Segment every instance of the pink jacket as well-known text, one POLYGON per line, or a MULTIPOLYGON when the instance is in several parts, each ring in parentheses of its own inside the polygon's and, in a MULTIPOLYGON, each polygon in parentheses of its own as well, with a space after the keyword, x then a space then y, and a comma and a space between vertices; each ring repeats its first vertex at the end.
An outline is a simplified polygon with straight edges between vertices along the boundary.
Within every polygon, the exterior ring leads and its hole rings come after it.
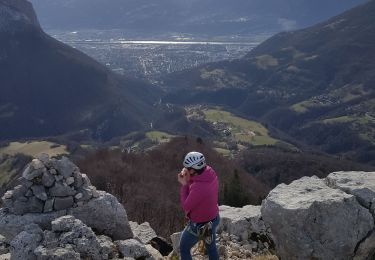
POLYGON ((209 221, 213 219, 217 216, 219 211, 218 204, 218 180, 217 176, 215 172, 210 166, 206 166, 205 171, 200 175, 192 176, 189 185, 185 185, 181 187, 180 192, 180 201, 184 211, 190 220, 196 223, 205 222, 209 221))

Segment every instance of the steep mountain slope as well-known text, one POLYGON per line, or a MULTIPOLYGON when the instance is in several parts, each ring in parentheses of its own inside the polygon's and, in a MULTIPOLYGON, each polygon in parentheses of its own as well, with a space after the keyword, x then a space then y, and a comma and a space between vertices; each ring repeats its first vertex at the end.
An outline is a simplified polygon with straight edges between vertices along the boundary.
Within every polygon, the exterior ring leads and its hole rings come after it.
POLYGON ((226 34, 288 30, 310 25, 364 2, 366 0, 317 0, 313 1, 307 0, 201 0, 160 0, 156 1, 142 0, 114 0, 110 1, 96 0, 32 0, 40 17, 43 26, 58 29, 98 28, 102 29, 117 28, 147 32, 159 32, 182 31, 194 33, 221 34, 226 34))
POLYGON ((165 86, 171 90, 167 100, 177 103, 204 102, 219 103, 231 106, 251 116, 260 118, 292 135, 298 139, 332 153, 351 152, 355 151, 356 158, 365 161, 374 161, 375 155, 375 94, 374 90, 375 78, 375 62, 373 58, 375 51, 375 0, 362 5, 316 26, 303 30, 279 34, 266 41, 241 60, 211 64, 195 70, 174 74, 164 80, 165 86))
POLYGON ((87 128, 91 130, 94 137, 104 139, 133 130, 142 128, 158 115, 152 104, 158 97, 159 91, 142 82, 127 78, 121 78, 108 70, 97 62, 80 52, 59 42, 45 34, 40 27, 32 7, 30 3, 24 0, 0 0, 0 140, 15 138, 55 135, 87 128))

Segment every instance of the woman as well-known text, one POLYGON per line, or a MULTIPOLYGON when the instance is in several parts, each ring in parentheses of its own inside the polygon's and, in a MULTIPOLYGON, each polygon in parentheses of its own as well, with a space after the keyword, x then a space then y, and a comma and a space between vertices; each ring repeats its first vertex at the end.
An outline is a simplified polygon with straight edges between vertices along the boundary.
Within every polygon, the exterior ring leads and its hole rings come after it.
POLYGON ((190 152, 185 157, 183 164, 184 168, 178 175, 178 180, 181 184, 180 195, 181 204, 186 215, 189 221, 182 234, 180 242, 180 250, 181 260, 188 260, 192 259, 190 251, 193 246, 202 238, 201 234, 203 229, 209 229, 208 236, 204 237, 207 252, 210 260, 215 260, 219 259, 215 241, 216 239, 216 228, 220 221, 218 203, 218 179, 214 170, 206 164, 203 154, 196 152, 190 152))

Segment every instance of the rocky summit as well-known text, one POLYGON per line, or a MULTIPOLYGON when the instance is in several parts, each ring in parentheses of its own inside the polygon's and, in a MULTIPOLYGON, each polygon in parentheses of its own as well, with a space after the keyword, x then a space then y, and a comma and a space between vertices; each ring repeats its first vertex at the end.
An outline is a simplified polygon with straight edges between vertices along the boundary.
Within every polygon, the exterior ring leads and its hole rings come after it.
POLYGON ((263 202, 261 210, 264 222, 269 227, 275 242, 278 255, 283 259, 372 259, 375 255, 374 230, 374 220, 372 204, 375 198, 375 172, 337 172, 331 174, 325 179, 320 179, 316 177, 304 177, 293 182, 289 185, 281 184, 274 189, 263 202))
MULTIPOLYGON (((74 164, 67 158, 57 159, 42 155, 28 163, 19 181, 19 185, 5 193, 2 199, 4 207, 0 209, 0 259, 30 260, 49 259, 69 260, 74 259, 161 259, 178 259, 180 233, 171 234, 173 250, 166 240, 159 237, 147 222, 140 224, 128 220, 126 211, 115 197, 92 186, 88 177, 74 164)), ((304 177, 287 185, 281 184, 272 190, 261 206, 248 205, 241 208, 237 208, 221 205, 220 210, 221 222, 218 228, 216 241, 221 259, 320 259, 343 259, 370 260, 375 258, 375 230, 374 226, 375 184, 375 172, 334 172, 324 179, 316 177, 304 177)), ((206 259, 198 244, 192 251, 195 260, 206 259)))

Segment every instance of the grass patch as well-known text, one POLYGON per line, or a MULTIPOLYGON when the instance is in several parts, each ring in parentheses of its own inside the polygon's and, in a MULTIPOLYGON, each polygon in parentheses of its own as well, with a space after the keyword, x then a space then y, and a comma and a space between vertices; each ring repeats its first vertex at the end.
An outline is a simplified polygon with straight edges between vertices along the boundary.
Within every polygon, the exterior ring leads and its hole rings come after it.
POLYGON ((354 121, 355 119, 351 117, 347 116, 341 116, 341 117, 325 119, 321 121, 325 124, 340 123, 345 123, 354 121))
POLYGON ((13 168, 12 160, 10 159, 8 159, 0 163, 0 187, 5 184, 6 184, 10 181, 12 176, 16 174, 16 172, 13 168))
POLYGON ((33 141, 31 142, 26 142, 22 143, 18 142, 11 142, 8 146, 0 148, 0 155, 6 154, 10 155, 14 155, 19 153, 34 157, 38 155, 38 154, 45 153, 49 154, 50 157, 63 154, 69 154, 65 145, 60 145, 55 143, 44 141, 33 141))
POLYGON ((263 125, 257 122, 238 117, 234 115, 229 112, 216 109, 208 109, 203 111, 205 115, 206 120, 212 123, 217 124, 221 123, 225 125, 227 129, 231 132, 231 136, 233 137, 235 141, 247 143, 257 146, 258 145, 274 145, 279 141, 269 136, 268 131, 263 125))
POLYGON ((227 149, 217 147, 213 149, 222 155, 228 157, 231 155, 231 151, 227 149))
POLYGON ((157 131, 149 131, 151 132, 147 132, 146 135, 147 138, 154 142, 161 143, 168 142, 174 137, 176 136, 169 134, 165 132, 157 131))

